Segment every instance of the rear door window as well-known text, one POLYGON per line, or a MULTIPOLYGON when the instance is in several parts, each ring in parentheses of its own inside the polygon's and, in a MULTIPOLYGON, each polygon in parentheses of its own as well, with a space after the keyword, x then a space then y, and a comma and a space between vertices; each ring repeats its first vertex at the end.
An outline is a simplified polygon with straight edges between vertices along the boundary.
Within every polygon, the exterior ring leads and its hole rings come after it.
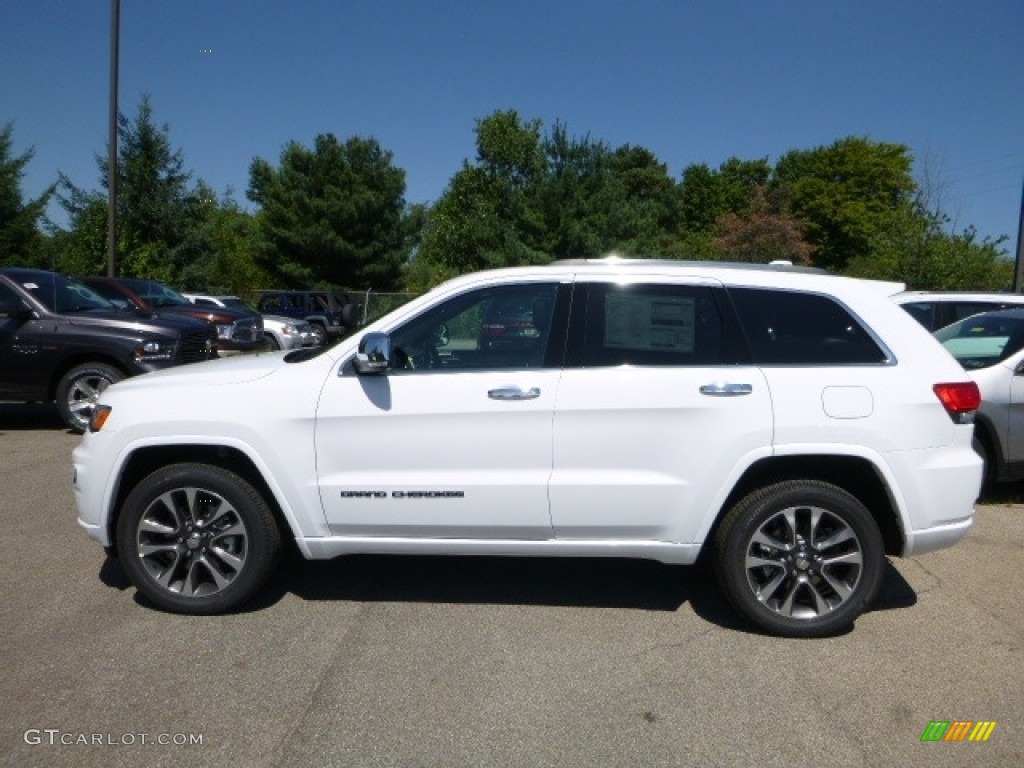
POLYGON ((586 286, 584 329, 579 364, 588 367, 628 365, 649 366, 675 366, 718 365, 724 361, 723 321, 713 296, 713 289, 705 285, 653 284, 625 285, 594 283, 586 286))

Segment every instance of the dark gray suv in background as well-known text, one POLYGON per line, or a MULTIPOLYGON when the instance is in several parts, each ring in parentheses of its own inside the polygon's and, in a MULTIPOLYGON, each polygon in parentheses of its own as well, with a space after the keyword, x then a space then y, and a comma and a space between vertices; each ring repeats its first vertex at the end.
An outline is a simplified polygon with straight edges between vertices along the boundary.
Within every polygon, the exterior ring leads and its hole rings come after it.
POLYGON ((56 402, 64 423, 76 433, 85 431, 96 399, 109 385, 127 377, 183 363, 201 361, 217 357, 216 331, 210 323, 183 316, 162 316, 119 309, 81 283, 56 273, 36 269, 0 268, 0 400, 56 402))

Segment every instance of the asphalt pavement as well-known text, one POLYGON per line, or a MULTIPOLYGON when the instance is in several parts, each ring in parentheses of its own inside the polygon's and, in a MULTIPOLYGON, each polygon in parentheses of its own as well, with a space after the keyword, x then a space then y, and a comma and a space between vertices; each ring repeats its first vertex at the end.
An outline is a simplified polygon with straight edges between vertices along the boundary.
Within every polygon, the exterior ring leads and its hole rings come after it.
POLYGON ((0 403, 0 703, 0 766, 242 766, 254 768, 321 766, 495 767, 598 766, 1024 766, 1024 504, 1024 487, 1007 488, 981 506, 968 539, 951 549, 889 564, 878 601, 849 634, 822 640, 785 640, 754 633, 735 616, 705 571, 638 561, 475 558, 352 557, 324 563, 287 562, 261 601, 236 615, 196 618, 160 613, 139 600, 118 566, 78 528, 72 502, 70 453, 80 438, 63 430, 52 408, 0 403), (932 722, 994 723, 986 741, 921 741, 932 722))

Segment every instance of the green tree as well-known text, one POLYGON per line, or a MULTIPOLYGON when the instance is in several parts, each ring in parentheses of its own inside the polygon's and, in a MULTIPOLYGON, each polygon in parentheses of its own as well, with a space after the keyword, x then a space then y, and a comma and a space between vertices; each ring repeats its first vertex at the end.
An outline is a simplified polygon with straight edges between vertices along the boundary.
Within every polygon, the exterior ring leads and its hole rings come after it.
MULTIPOLYGON (((190 174, 184 171, 183 151, 172 149, 168 125, 156 126, 149 97, 143 96, 134 120, 119 114, 118 125, 119 143, 117 185, 118 225, 115 270, 120 275, 152 278, 175 285, 198 254, 188 247, 191 228, 197 224, 203 187, 189 188, 190 174)), ((109 182, 107 157, 97 156, 102 193, 79 188, 62 175, 59 184, 59 199, 68 216, 70 231, 54 235, 68 255, 60 257, 60 262, 76 268, 66 270, 73 273, 97 273, 106 270, 106 235, 107 191, 109 182), (98 223, 104 221, 101 239, 98 223)))
POLYGON ((540 235, 537 250, 556 258, 576 258, 591 257, 612 251, 635 255, 652 256, 659 246, 663 235, 671 228, 677 206, 676 189, 664 165, 646 148, 625 145, 613 150, 605 142, 571 138, 562 124, 556 124, 544 144, 550 167, 537 196, 540 202, 536 219, 545 222, 547 228, 540 235))
POLYGON ((912 157, 905 145, 873 142, 865 138, 850 137, 813 150, 793 150, 782 157, 775 166, 772 181, 774 188, 788 200, 788 212, 803 223, 807 240, 815 249, 814 265, 842 271, 849 261, 868 256, 877 237, 889 229, 906 204, 913 200, 916 186, 911 173, 912 157))
POLYGON ((96 192, 88 192, 76 186, 63 174, 59 176, 57 197, 68 216, 68 229, 55 228, 50 240, 51 262, 54 270, 71 275, 93 275, 105 273, 107 260, 108 218, 108 204, 106 196, 96 192))
POLYGON ((679 191, 681 224, 684 230, 693 233, 717 234, 719 220, 728 213, 743 217, 750 212, 758 190, 763 189, 769 181, 772 170, 767 160, 745 161, 732 156, 715 170, 704 164, 693 164, 684 169, 679 191))
POLYGON ((612 250, 648 255, 662 246, 676 218, 676 189, 665 168, 646 148, 626 146, 613 150, 603 142, 571 137, 564 125, 557 123, 545 137, 540 120, 524 121, 512 110, 496 112, 477 123, 477 162, 465 162, 431 212, 417 263, 409 274, 442 276, 491 267, 547 262, 559 258, 595 257, 612 250))
MULTIPOLYGON (((156 126, 150 99, 146 94, 141 101, 134 121, 120 114, 118 123, 119 147, 117 192, 119 249, 117 269, 120 274, 148 277, 174 283, 178 274, 186 267, 192 255, 183 247, 199 205, 196 192, 189 188, 190 174, 184 171, 183 151, 172 149, 168 125, 156 126)), ((106 190, 108 178, 106 158, 97 158, 101 171, 101 183, 106 190)))
POLYGON ((200 181, 190 201, 189 226, 180 251, 188 256, 183 260, 174 280, 174 285, 183 290, 244 295, 256 288, 268 286, 271 282, 269 275, 257 264, 257 253, 261 244, 257 216, 242 210, 229 194, 221 200, 211 188, 200 181))
POLYGON ((13 127, 9 122, 0 131, 0 260, 7 265, 42 265, 44 249, 44 238, 39 226, 54 190, 52 186, 36 199, 24 201, 21 185, 25 166, 30 162, 35 152, 31 148, 19 156, 12 156, 13 146, 13 127))
POLYGON ((1000 247, 1002 240, 978 239, 975 230, 970 227, 960 232, 947 232, 943 229, 949 219, 939 212, 928 212, 919 204, 906 204, 895 212, 886 228, 876 234, 867 253, 851 259, 846 270, 848 275, 905 282, 909 288, 919 290, 1009 290, 1013 284, 1014 264, 1006 259, 1000 247))
POLYGON ((438 279, 474 270, 524 263, 538 263, 550 260, 547 254, 530 245, 544 226, 536 218, 534 207, 537 189, 547 168, 542 142, 540 121, 522 122, 515 111, 500 111, 476 123, 477 163, 464 162, 430 212, 422 246, 412 272, 421 279, 438 279))
POLYGON ((123 271, 168 280, 173 276, 172 266, 183 267, 188 260, 180 252, 187 235, 189 221, 197 212, 198 200, 188 187, 189 174, 184 171, 184 157, 181 150, 172 150, 168 124, 158 127, 153 120, 153 107, 148 96, 142 96, 134 122, 121 115, 118 124, 120 147, 118 166, 118 224, 126 252, 121 255, 123 271))
POLYGON ((409 216, 404 202, 405 172, 394 166, 392 153, 384 150, 375 139, 354 137, 342 144, 332 134, 317 135, 312 151, 293 141, 282 152, 279 168, 258 157, 251 164, 248 197, 262 208, 259 217, 262 244, 259 254, 260 265, 276 279, 291 287, 325 284, 360 289, 390 290, 398 284, 403 264, 415 240, 415 216, 409 216))

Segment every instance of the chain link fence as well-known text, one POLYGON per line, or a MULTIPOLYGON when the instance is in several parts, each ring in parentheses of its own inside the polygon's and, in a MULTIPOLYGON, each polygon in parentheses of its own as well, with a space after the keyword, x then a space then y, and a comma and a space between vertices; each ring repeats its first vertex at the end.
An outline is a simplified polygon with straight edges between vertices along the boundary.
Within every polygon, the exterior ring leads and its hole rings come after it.
POLYGON ((363 312, 361 325, 366 325, 376 320, 420 295, 415 293, 379 292, 369 290, 362 292, 347 291, 353 298, 357 297, 363 308, 363 312))
MULTIPOLYGON (((336 294, 346 294, 362 306, 358 325, 361 327, 373 322, 386 314, 420 295, 416 293, 394 292, 381 292, 370 290, 359 291, 344 289, 320 289, 327 290, 336 294)), ((274 289, 253 289, 245 292, 242 298, 251 306, 255 307, 261 295, 270 292, 275 292, 274 289)))

